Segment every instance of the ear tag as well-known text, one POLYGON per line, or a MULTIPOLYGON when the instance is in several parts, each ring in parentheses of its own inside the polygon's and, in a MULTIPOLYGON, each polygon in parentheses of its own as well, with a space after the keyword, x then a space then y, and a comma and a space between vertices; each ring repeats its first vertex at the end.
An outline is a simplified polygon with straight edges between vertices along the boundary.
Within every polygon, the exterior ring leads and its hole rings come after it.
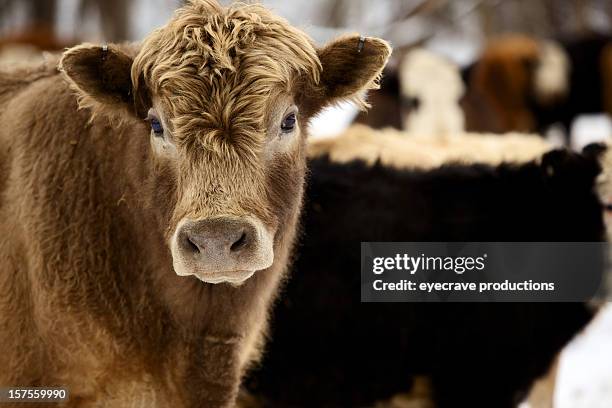
POLYGON ((361 53, 362 49, 363 50, 365 43, 365 37, 361 36, 360 35, 357 51, 357 53, 361 53))
POLYGON ((106 59, 107 54, 108 50, 108 46, 109 45, 105 44, 103 45, 102 46, 102 60, 105 61, 106 59))

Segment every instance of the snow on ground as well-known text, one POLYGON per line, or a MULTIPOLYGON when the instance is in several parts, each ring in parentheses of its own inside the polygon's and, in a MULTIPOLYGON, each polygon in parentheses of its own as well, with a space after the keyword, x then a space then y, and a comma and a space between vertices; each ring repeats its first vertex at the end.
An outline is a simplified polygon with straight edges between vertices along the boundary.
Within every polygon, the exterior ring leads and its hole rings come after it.
POLYGON ((609 408, 612 404, 612 304, 608 304, 587 329, 566 347, 561 356, 555 396, 555 408, 609 408))
POLYGON ((572 148, 579 151, 585 146, 591 143, 598 142, 603 142, 612 139, 612 121, 608 115, 602 114, 594 114, 590 115, 582 115, 577 118, 572 125, 571 130, 572 139, 571 140, 571 144, 572 148))

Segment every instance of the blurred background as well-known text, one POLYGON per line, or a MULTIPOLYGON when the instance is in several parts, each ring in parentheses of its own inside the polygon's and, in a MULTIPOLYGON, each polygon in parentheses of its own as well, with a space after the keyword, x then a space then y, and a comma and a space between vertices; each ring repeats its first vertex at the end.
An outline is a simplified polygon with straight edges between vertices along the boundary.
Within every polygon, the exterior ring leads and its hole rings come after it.
MULTIPOLYGON (((540 132, 555 144, 568 144, 576 150, 593 141, 604 141, 612 138, 611 111, 612 82, 605 74, 607 46, 612 43, 612 0, 306 0, 300 1, 266 0, 265 4, 311 35, 317 44, 321 44, 341 33, 352 32, 381 37, 391 42, 394 52, 382 83, 382 89, 370 97, 374 108, 369 115, 359 114, 353 106, 345 105, 327 110, 316 119, 310 128, 312 137, 326 137, 340 132, 356 120, 374 127, 410 128, 416 121, 411 114, 427 101, 425 95, 444 91, 453 102, 461 103, 461 126, 469 131, 496 132, 517 131, 540 132), (532 95, 523 98, 521 75, 531 72, 533 63, 542 64, 541 56, 529 51, 534 43, 541 52, 543 42, 551 40, 562 44, 564 53, 550 54, 552 59, 562 54, 560 66, 565 67, 565 79, 573 88, 589 90, 574 97, 591 102, 588 109, 571 109, 559 102, 565 95, 553 95, 552 101, 534 101, 532 95), (403 66, 414 49, 423 49, 447 64, 456 76, 441 84, 442 91, 416 90, 403 84, 403 66), (479 104, 490 109, 487 123, 470 114, 479 104), (501 99, 491 89, 506 86, 505 96, 517 91, 517 100, 501 99), (485 94, 477 94, 482 81, 485 94), (454 92, 453 79, 460 91, 454 92), (501 57, 496 51, 501 49, 505 50, 501 57), (483 67, 492 67, 488 75, 483 67), (521 34, 508 37, 508 33, 521 34)), ((58 51, 80 42, 104 42, 137 41, 157 26, 163 25, 181 2, 172 0, 0 0, 0 64, 4 66, 42 59, 41 51, 58 51)), ((555 407, 563 408, 586 408, 609 407, 612 400, 612 310, 608 306, 588 330, 567 347, 561 358, 555 407)), ((445 105, 434 98, 434 108, 445 105)), ((561 93, 574 94, 561 86, 561 93)), ((408 75, 419 71, 406 68, 408 75)))
MULTIPOLYGON (((320 44, 341 33, 355 32, 387 39, 395 48, 383 86, 385 93, 396 92, 398 68, 406 54, 416 47, 424 47, 457 66, 465 80, 469 82, 470 70, 490 41, 506 33, 519 33, 534 39, 557 39, 569 43, 607 36, 612 30, 612 3, 608 0, 392 0, 319 0, 299 1, 267 0, 264 3, 295 25, 304 29, 320 44)), ((60 50, 67 46, 84 41, 101 42, 135 41, 142 38, 154 28, 164 23, 182 1, 176 0, 0 0, 0 57, 4 62, 40 57, 34 52, 60 50)), ((612 135, 612 126, 607 115, 600 115, 596 112, 586 112, 564 125, 567 129, 535 127, 527 130, 539 131, 560 142, 567 136, 577 149, 594 140, 606 139, 612 135)), ((337 133, 351 122, 358 113, 349 107, 333 111, 332 121, 326 116, 314 124, 312 134, 320 136, 337 133)), ((474 120, 467 117, 468 130, 481 131, 507 131, 509 126, 473 124, 474 120)), ((371 119, 369 125, 394 125, 399 128, 399 113, 396 118, 371 119)), ((471 98, 469 86, 465 98, 471 98)))

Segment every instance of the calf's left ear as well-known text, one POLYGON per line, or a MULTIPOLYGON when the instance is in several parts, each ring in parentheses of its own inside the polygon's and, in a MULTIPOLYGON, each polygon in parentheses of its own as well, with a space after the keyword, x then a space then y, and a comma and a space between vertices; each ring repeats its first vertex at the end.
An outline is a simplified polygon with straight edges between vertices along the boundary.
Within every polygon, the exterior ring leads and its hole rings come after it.
POLYGON ((87 107, 93 107, 101 104, 107 113, 116 113, 127 112, 135 115, 139 114, 132 92, 131 70, 133 59, 115 45, 99 46, 88 44, 83 44, 67 50, 61 58, 59 68, 80 95, 81 103, 87 107))
POLYGON ((309 91, 306 97, 313 106, 313 113, 326 106, 344 100, 351 100, 355 102, 361 107, 367 107, 365 100, 365 95, 369 89, 377 89, 380 76, 391 54, 391 48, 386 41, 371 37, 362 37, 358 35, 348 35, 337 39, 321 48, 317 52, 322 68, 319 84, 314 89, 309 91))

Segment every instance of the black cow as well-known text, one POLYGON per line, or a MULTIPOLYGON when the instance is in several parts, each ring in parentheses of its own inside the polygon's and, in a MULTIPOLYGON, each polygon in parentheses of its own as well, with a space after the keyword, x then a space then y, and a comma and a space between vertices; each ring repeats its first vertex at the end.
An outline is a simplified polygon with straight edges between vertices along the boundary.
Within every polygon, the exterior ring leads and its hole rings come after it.
POLYGON ((261 366, 247 381, 249 390, 266 398, 266 407, 360 407, 409 389, 413 375, 422 374, 432 377, 437 407, 512 407, 526 395, 533 380, 544 373, 560 349, 591 320, 593 313, 585 304, 506 303, 474 304, 360 304, 360 241, 601 241, 605 234, 600 201, 593 190, 594 180, 601 169, 595 159, 564 151, 551 151, 538 163, 490 165, 448 165, 437 169, 401 171, 376 165, 371 168, 359 161, 343 165, 330 162, 326 157, 310 161, 311 174, 306 200, 302 240, 292 274, 279 303, 272 323, 271 342, 261 366))

